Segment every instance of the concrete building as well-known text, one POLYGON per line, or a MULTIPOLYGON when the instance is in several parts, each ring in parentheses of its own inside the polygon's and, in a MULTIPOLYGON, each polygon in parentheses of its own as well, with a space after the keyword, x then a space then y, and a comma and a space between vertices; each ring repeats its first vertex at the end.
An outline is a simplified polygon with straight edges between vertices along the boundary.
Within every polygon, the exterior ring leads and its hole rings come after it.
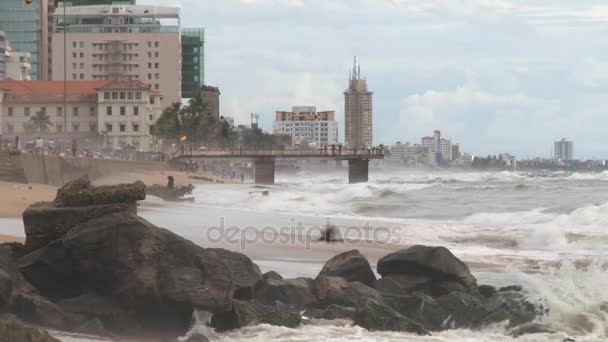
POLYGON ((9 40, 7 40, 4 32, 0 30, 0 80, 12 79, 13 80, 31 80, 31 54, 28 52, 20 52, 12 51, 9 40))
POLYGON ((0 80, 4 80, 8 77, 7 74, 7 60, 10 55, 11 50, 9 42, 6 38, 5 32, 4 31, 0 31, 0 80))
POLYGON ((0 81, 0 125, 3 138, 19 136, 25 141, 40 135, 46 138, 69 140, 93 135, 103 137, 105 147, 117 148, 131 146, 144 151, 154 150, 154 144, 150 132, 150 126, 161 116, 160 94, 139 81, 66 81, 67 96, 64 103, 63 81, 0 81), (32 117, 41 114, 48 117, 47 125, 34 127, 32 117))
POLYGON ((560 141, 558 141, 554 143, 554 158, 563 161, 570 161, 574 160, 573 155, 573 142, 569 141, 565 138, 564 138, 560 141))
POLYGON ((294 106, 291 112, 277 111, 273 129, 274 134, 288 135, 292 137, 292 146, 300 146, 310 144, 314 144, 318 146, 338 145, 338 124, 335 120, 335 111, 331 111, 317 112, 316 107, 312 106, 294 106))
POLYGON ((49 21, 49 8, 54 7, 54 1, 42 0, 37 0, 33 1, 29 4, 25 5, 23 0, 2 0, 0 3, 0 29, 6 32, 6 38, 10 41, 13 51, 28 52, 31 54, 31 75, 32 79, 47 79, 48 73, 48 60, 49 38, 48 33, 49 21))
POLYGON ((368 91, 367 81, 361 77, 360 65, 357 65, 356 58, 354 66, 349 78, 349 88, 344 92, 345 98, 345 144, 352 148, 360 148, 365 146, 369 147, 373 146, 373 92, 368 91))
POLYGON ((136 1, 134 0, 68 0, 64 1, 60 0, 59 2, 65 2, 65 3, 67 7, 74 6, 79 6, 100 5, 124 4, 135 5, 136 1))
POLYGON ((218 87, 207 86, 203 86, 199 88, 200 92, 201 100, 205 106, 205 110, 206 114, 214 117, 219 118, 220 116, 220 102, 219 98, 221 93, 218 87))
POLYGON ((92 6, 75 6, 57 10, 53 16, 52 49, 52 80, 96 80, 139 81, 145 84, 152 90, 163 94, 162 106, 166 107, 173 103, 181 101, 181 57, 181 41, 179 9, 174 7, 131 5, 96 5, 92 6), (64 36, 67 47, 67 56, 64 55, 64 36), (66 19, 64 25, 64 11, 66 19))
POLYGON ((398 142, 395 144, 390 146, 390 150, 389 151, 387 160, 389 161, 401 163, 405 161, 407 156, 407 151, 409 142, 407 145, 400 142, 398 142))
MULTIPOLYGON (((204 85, 204 33, 204 29, 200 28, 186 28, 182 30, 181 42, 182 60, 182 98, 194 98, 200 90, 201 85, 204 85)), ((219 114, 219 99, 218 101, 218 116, 219 114)), ((219 98, 219 89, 217 92, 219 98)))

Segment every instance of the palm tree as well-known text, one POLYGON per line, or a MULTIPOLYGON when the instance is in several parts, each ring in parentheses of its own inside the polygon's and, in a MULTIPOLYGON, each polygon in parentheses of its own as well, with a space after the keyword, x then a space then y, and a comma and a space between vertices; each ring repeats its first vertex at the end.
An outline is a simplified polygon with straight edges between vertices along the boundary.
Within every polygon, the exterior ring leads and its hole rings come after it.
POLYGON ((35 113, 35 115, 31 117, 30 122, 31 127, 32 125, 32 129, 38 132, 43 133, 48 131, 50 126, 52 126, 51 122, 50 117, 41 111, 35 113))

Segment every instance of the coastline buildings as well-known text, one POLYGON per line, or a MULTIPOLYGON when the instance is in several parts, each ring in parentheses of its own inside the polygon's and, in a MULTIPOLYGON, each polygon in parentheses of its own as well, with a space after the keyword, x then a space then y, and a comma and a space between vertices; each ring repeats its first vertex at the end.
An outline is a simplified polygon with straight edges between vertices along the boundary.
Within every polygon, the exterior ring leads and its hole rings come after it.
POLYGON ((451 140, 442 138, 441 131, 435 130, 433 136, 422 137, 420 144, 414 144, 408 143, 404 144, 398 142, 390 147, 388 161, 407 164, 409 166, 419 166, 423 165, 430 166, 434 166, 446 164, 463 164, 465 158, 461 155, 460 146, 457 144, 452 144, 451 140))
POLYGON ((574 160, 573 155, 573 142, 569 141, 565 138, 563 138, 563 139, 554 143, 554 158, 563 161, 570 161, 574 160))
POLYGON ((9 138, 19 136, 24 141, 40 136, 56 139, 65 139, 65 132, 70 134, 69 139, 75 139, 87 136, 100 136, 103 140, 103 147, 119 148, 130 146, 143 151, 154 150, 154 145, 149 127, 161 116, 160 94, 139 81, 99 81, 67 81, 67 112, 64 108, 63 81, 0 81, 0 124, 2 136, 9 138))
POLYGON ((205 110, 207 115, 212 116, 216 118, 220 118, 220 103, 219 99, 220 95, 220 91, 218 87, 206 86, 198 87, 197 88, 200 92, 200 96, 202 101, 205 106, 205 110))
POLYGON ((338 145, 338 124, 335 120, 335 111, 331 111, 317 112, 316 107, 312 106, 294 106, 291 112, 281 111, 277 111, 275 121, 273 127, 273 134, 288 135, 292 137, 292 146, 300 146, 313 143, 319 146, 338 145))
POLYGON ((4 31, 0 31, 0 81, 8 79, 15 80, 31 80, 31 54, 28 52, 16 52, 11 49, 10 42, 6 39, 4 31))
POLYGON ((0 3, 0 30, 5 31, 6 37, 10 42, 13 51, 25 52, 29 52, 31 56, 31 79, 48 79, 49 41, 48 31, 49 25, 49 12, 54 6, 54 1, 42 0, 36 0, 26 5, 23 0, 2 0, 0 3))
MULTIPOLYGON (((194 98, 200 90, 202 84, 204 86, 204 29, 200 28, 186 28, 182 29, 181 38, 182 68, 182 82, 181 86, 182 90, 181 98, 194 98)), ((219 90, 217 90, 218 100, 219 101, 219 90)), ((219 102, 217 107, 219 116, 219 102)))
POLYGON ((369 147, 373 146, 373 92, 368 91, 367 80, 361 77, 360 65, 357 65, 356 59, 349 78, 349 88, 344 92, 345 98, 345 143, 348 147, 353 148, 369 147))
POLYGON ((52 51, 52 80, 64 80, 65 73, 67 80, 95 80, 138 81, 147 85, 150 89, 163 95, 162 106, 166 107, 172 103, 181 101, 181 58, 177 57, 181 54, 181 40, 179 9, 174 7, 131 5, 94 5, 68 7, 58 10, 53 14, 52 51), (64 53, 64 36, 67 43, 67 57, 64 53))

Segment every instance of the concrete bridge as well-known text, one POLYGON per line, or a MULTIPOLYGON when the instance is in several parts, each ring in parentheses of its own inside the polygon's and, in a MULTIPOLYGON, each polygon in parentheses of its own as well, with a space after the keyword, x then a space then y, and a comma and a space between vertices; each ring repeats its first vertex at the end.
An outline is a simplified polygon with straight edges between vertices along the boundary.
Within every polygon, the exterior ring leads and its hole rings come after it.
POLYGON ((369 160, 385 158, 381 148, 365 149, 344 149, 327 147, 329 148, 311 149, 221 149, 176 152, 172 157, 171 162, 184 162, 191 160, 226 159, 224 160, 237 159, 251 161, 254 165, 254 178, 256 184, 274 184, 275 176, 275 162, 277 159, 284 160, 348 160, 348 175, 350 184, 368 182, 369 168, 369 160))

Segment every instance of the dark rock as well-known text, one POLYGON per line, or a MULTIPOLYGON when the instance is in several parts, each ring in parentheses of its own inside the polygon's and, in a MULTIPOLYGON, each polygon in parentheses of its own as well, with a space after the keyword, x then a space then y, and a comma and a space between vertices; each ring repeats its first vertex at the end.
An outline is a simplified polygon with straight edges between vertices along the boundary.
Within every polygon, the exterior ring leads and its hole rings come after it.
POLYGON ((379 279, 374 283, 374 287, 378 292, 383 293, 401 295, 405 294, 405 292, 401 285, 395 280, 389 277, 386 277, 379 279))
POLYGON ((430 285, 431 281, 430 277, 416 275, 406 274, 392 274, 384 277, 380 279, 381 281, 376 282, 376 286, 385 287, 383 292, 399 294, 410 293, 416 291, 431 291, 427 289, 430 285))
POLYGON ((354 323, 360 326, 371 331, 387 331, 408 332, 420 335, 430 335, 421 325, 406 317, 380 302, 373 300, 368 300, 362 308, 358 312, 354 323))
POLYGON ((433 298, 422 293, 416 293, 408 295, 399 295, 383 294, 384 303, 401 314, 421 324, 426 330, 433 331, 439 331, 447 329, 451 314, 437 304, 433 298))
POLYGON ((273 279, 276 280, 283 280, 283 278, 281 275, 274 271, 270 271, 263 274, 263 280, 273 279))
POLYGON ((314 280, 306 278, 298 278, 296 279, 281 280, 267 279, 260 287, 259 285, 255 292, 255 298, 261 302, 267 304, 271 304, 276 301, 279 301, 286 304, 292 304, 306 306, 316 303, 317 299, 315 293, 314 280))
POLYGON ((16 315, 22 320, 34 324, 60 330, 71 330, 75 325, 80 324, 84 321, 81 317, 68 315, 57 305, 39 296, 20 293, 15 293, 8 308, 10 312, 16 315))
POLYGON ((96 205, 119 204, 123 203, 130 204, 132 209, 134 203, 140 200, 144 200, 146 195, 146 185, 139 180, 131 184, 123 184, 107 186, 92 187, 87 176, 75 180, 67 183, 64 187, 60 188, 53 203, 58 206, 89 206, 96 205))
POLYGON ((334 277, 318 276, 315 280, 317 297, 320 305, 324 306, 329 305, 333 303, 343 304, 346 302, 344 290, 350 286, 350 284, 346 279, 339 277, 334 277))
POLYGON ((453 292, 466 292, 469 290, 465 286, 458 282, 450 281, 440 281, 438 282, 431 282, 428 287, 428 288, 425 292, 435 298, 438 298, 453 292))
POLYGON ((523 291, 523 287, 519 285, 512 285, 508 286, 502 287, 497 291, 500 292, 521 292, 523 291))
POLYGON ((59 239, 46 246, 19 259, 19 268, 27 279, 40 290, 42 294, 54 300, 59 300, 77 297, 86 292, 94 292, 102 296, 110 298, 134 316, 142 328, 151 332, 158 331, 181 334, 186 331, 194 308, 215 312, 231 311, 233 297, 238 291, 248 292, 262 277, 259 268, 248 258, 240 254, 222 250, 204 249, 185 239, 167 230, 159 228, 129 212, 123 211, 106 215, 76 226, 59 239))
POLYGON ((108 333, 104 327, 102 322, 98 319, 92 319, 75 328, 74 332, 81 334, 93 335, 100 336, 108 336, 108 333))
POLYGON ((490 298, 495 295, 496 295, 497 291, 495 287, 488 285, 480 285, 477 289, 480 294, 486 298, 490 298))
POLYGON ((376 279, 375 275, 368 260, 357 250, 353 250, 338 255, 329 260, 324 266, 319 275, 321 276, 342 277, 351 282, 360 282, 369 286, 372 286, 376 279))
POLYGON ((453 255, 447 248, 443 247, 414 246, 407 249, 387 255, 378 262, 378 273, 384 277, 389 275, 398 274, 404 274, 430 277, 434 281, 454 281, 459 282, 470 289, 476 287, 476 278, 471 274, 467 265, 453 255))
POLYGON ((11 276, 6 272, 2 269, 0 269, 0 312, 4 311, 3 310, 9 303, 13 293, 13 280, 11 276))
POLYGON ((214 314, 211 320, 211 326, 220 332, 237 329, 247 326, 263 324, 268 324, 276 326, 282 326, 294 328, 301 324, 301 313, 302 308, 298 306, 287 305, 280 302, 275 302, 271 304, 264 304, 257 301, 243 301, 235 300, 233 304, 233 308, 231 312, 214 314))
POLYGON ((516 338, 524 335, 542 333, 553 334, 556 332, 548 326, 543 324, 535 323, 525 324, 520 326, 513 329, 508 332, 509 336, 516 338))
POLYGON ((52 337, 48 333, 37 328, 27 326, 15 321, 0 321, 0 341, 5 342, 60 342, 59 340, 52 337))
MULTIPOLYGON (((89 327, 97 319, 105 331, 106 328, 112 331, 123 333, 129 333, 137 331, 138 327, 134 317, 126 312, 119 304, 110 299, 93 294, 85 294, 79 297, 62 300, 56 303, 63 311, 69 314, 74 314, 82 316, 86 319, 89 327)), ((90 334, 98 334, 93 332, 87 332, 90 334)))
POLYGON ((382 301, 382 297, 379 292, 372 288, 364 284, 356 282, 357 283, 351 283, 344 291, 345 304, 352 307, 359 308, 365 306, 369 300, 382 301))
POLYGON ((354 321, 356 317, 357 312, 354 308, 337 305, 331 305, 323 309, 309 309, 304 312, 303 316, 308 318, 317 319, 335 320, 338 319, 349 319, 354 321))
POLYGON ((166 201, 184 201, 193 200, 193 198, 183 198, 184 196, 192 194, 194 187, 192 184, 190 184, 183 186, 171 187, 167 186, 157 185, 148 186, 146 189, 146 194, 160 198, 166 201))
POLYGON ((29 207, 23 214, 24 227, 26 235, 26 247, 27 251, 32 251, 43 247, 66 234, 69 230, 78 225, 86 222, 115 212, 128 211, 130 207, 126 204, 117 204, 79 207, 59 207, 53 203, 38 203, 29 207))

